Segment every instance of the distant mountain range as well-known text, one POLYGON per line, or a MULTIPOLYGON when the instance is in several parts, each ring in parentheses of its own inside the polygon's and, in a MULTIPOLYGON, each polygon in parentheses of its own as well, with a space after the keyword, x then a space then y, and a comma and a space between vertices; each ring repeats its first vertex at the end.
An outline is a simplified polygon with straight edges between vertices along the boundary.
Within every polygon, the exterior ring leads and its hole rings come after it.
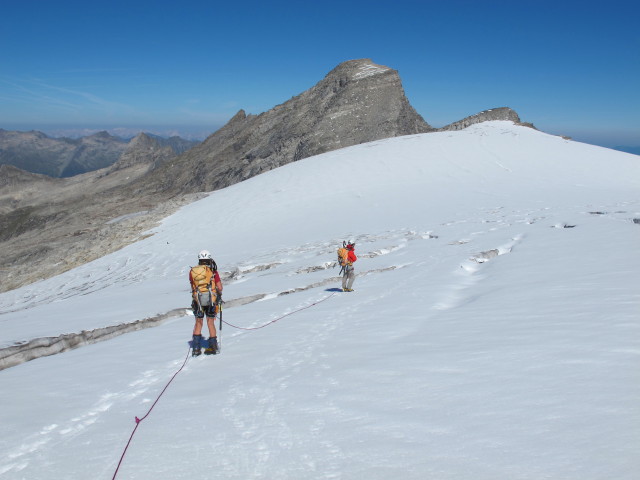
POLYGON ((143 135, 147 139, 147 149, 153 143, 153 148, 169 148, 175 157, 200 142, 185 140, 179 137, 164 138, 149 134, 141 134, 130 140, 126 140, 109 134, 105 131, 77 139, 63 138, 52 138, 41 132, 35 131, 25 132, 0 130, 0 164, 12 165, 26 171, 60 178, 69 177, 111 166, 124 155, 139 147, 139 136, 143 135))

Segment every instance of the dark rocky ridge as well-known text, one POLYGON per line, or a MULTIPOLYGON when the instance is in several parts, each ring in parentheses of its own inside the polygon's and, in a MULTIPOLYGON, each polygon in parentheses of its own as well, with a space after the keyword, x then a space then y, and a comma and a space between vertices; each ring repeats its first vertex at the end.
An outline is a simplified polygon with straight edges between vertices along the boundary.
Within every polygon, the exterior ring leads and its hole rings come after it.
MULTIPOLYGON (((511 121, 517 124, 523 125, 517 113, 513 110, 507 107, 501 107, 499 108, 489 109, 470 116, 441 128, 437 129, 437 131, 452 131, 465 129, 472 125, 489 121, 511 121)), ((527 124, 527 126, 532 126, 531 124, 527 124)))
POLYGON ((329 151, 379 139, 411 134, 428 132, 433 130, 408 102, 397 71, 363 59, 345 62, 334 69, 314 87, 260 115, 247 115, 242 109, 223 127, 200 144, 176 159, 158 168, 146 179, 143 187, 153 191, 192 192, 219 189, 291 162, 329 151))

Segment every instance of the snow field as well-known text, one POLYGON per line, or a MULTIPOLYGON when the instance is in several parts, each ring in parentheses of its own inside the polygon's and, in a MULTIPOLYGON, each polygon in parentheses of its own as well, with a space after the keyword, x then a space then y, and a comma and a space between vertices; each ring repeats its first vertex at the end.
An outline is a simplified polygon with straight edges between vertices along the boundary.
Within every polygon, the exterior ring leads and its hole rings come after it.
MULTIPOLYGON (((187 266, 203 242, 183 232, 213 206, 224 213, 209 234, 217 243, 211 248, 222 271, 235 273, 225 283, 225 300, 264 294, 263 300, 223 310, 224 320, 242 327, 267 327, 247 332, 223 325, 221 356, 191 358, 138 430, 117 478, 192 478, 195 466, 212 479, 387 479, 391 474, 406 479, 493 479, 498 478, 633 479, 640 466, 635 453, 640 448, 638 294, 637 284, 639 227, 630 220, 639 216, 640 206, 632 193, 640 178, 630 156, 622 156, 495 121, 481 127, 444 135, 406 137, 347 149, 262 175, 189 206, 165 221, 153 237, 56 279, 0 296, 2 341, 16 341, 47 332, 63 332, 166 311, 185 303, 187 266), (330 268, 338 243, 354 237, 359 258, 354 293, 334 293, 338 268, 330 268), (334 160, 358 172, 359 181, 347 186, 332 183, 334 160), (23 300, 35 291, 52 302, 32 307, 23 300), (89 318, 81 312, 97 302, 106 306, 89 318), (588 162, 592 173, 575 168, 588 162), (524 159, 535 156, 536 169, 524 159), (562 157, 574 168, 557 164, 562 157), (153 305, 139 298, 157 298, 153 305)), ((179 316, 156 327, 0 371, 4 395, 0 403, 0 478, 111 478, 130 432, 186 357, 193 319, 179 316)))

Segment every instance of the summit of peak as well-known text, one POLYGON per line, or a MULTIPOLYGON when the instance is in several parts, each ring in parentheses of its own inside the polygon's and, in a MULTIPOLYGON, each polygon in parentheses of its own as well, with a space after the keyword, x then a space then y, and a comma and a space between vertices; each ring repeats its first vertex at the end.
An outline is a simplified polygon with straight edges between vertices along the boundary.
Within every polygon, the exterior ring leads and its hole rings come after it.
POLYGON ((374 63, 371 59, 356 59, 352 60, 346 61, 338 65, 331 73, 343 73, 347 70, 350 77, 354 80, 358 80, 378 74, 384 73, 392 70, 391 68, 374 63))
POLYGON ((363 64, 358 67, 358 71, 354 75, 354 79, 359 79, 375 75, 386 72, 391 70, 390 68, 372 63, 363 64))

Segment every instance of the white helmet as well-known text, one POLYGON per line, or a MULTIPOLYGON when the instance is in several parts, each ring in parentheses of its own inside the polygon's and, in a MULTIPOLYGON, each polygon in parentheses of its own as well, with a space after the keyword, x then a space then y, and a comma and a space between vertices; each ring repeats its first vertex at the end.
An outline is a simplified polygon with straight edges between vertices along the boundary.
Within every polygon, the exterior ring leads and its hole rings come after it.
POLYGON ((199 252, 198 257, 199 260, 212 260, 212 257, 209 251, 205 250, 203 250, 199 252))

